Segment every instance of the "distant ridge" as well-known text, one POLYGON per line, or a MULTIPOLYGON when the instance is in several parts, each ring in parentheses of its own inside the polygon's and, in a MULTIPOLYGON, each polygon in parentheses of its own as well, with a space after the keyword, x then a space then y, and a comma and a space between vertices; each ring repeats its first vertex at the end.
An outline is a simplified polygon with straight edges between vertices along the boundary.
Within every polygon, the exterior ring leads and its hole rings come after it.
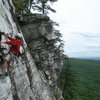
POLYGON ((89 59, 96 60, 100 60, 100 57, 71 57, 69 58, 74 58, 85 59, 89 59))
POLYGON ((96 60, 100 60, 100 57, 81 57, 81 59, 89 59, 96 60))

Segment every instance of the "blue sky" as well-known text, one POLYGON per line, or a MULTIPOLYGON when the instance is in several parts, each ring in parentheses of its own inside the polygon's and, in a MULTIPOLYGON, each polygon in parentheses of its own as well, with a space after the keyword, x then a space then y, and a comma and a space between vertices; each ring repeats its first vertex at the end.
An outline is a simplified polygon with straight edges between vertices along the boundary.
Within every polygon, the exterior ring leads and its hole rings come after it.
POLYGON ((58 12, 54 13, 50 13, 50 15, 51 19, 57 22, 60 26, 58 28, 63 35, 63 39, 65 42, 64 50, 67 55, 71 57, 100 57, 100 0, 58 0, 58 2, 53 4, 52 7, 58 12))

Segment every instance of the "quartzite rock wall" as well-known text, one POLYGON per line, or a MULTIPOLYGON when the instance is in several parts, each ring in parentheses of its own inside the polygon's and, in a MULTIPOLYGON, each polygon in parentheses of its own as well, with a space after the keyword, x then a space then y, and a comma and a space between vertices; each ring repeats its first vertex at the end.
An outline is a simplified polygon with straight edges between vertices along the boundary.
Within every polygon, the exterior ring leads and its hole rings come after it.
MULTIPOLYGON (((62 65, 62 52, 60 47, 61 45, 60 43, 57 47, 57 43, 62 40, 60 40, 61 34, 53 28, 53 23, 48 16, 37 14, 33 14, 35 15, 27 16, 23 16, 20 21, 20 25, 24 36, 27 43, 32 56, 38 69, 41 74, 42 77, 43 75, 44 82, 50 86, 50 90, 51 90, 53 94, 57 94, 58 91, 59 97, 61 97, 61 94, 59 88, 58 89, 57 84, 58 74, 62 65)), ((60 100, 62 99, 60 98, 59 98, 60 100)))
MULTIPOLYGON (((22 59, 22 55, 11 63, 11 72, 9 76, 5 76, 1 77, 0 75, 0 100, 61 100, 61 95, 60 91, 57 87, 57 74, 56 74, 59 70, 59 66, 61 65, 61 61, 60 56, 61 58, 60 51, 54 44, 54 42, 56 42, 57 37, 52 31, 52 26, 49 21, 48 17, 46 17, 45 20, 40 23, 35 24, 31 23, 31 19, 30 21, 30 25, 26 24, 24 25, 28 25, 31 29, 28 29, 27 34, 25 32, 23 33, 25 37, 30 49, 31 49, 31 54, 34 56, 32 57, 28 51, 26 54, 27 46, 23 37, 23 46, 21 47, 22 49, 25 53, 24 58, 26 59, 22 59), (54 94, 54 90, 55 91, 56 94, 54 94), (39 28, 37 31, 37 27, 39 28), (32 29, 33 27, 33 31, 32 29)), ((18 32, 22 33, 19 26, 18 25, 15 15, 15 10, 14 8, 11 0, 0 0, 0 31, 7 33, 11 36, 14 37, 14 35, 18 32)), ((9 50, 9 46, 7 45, 1 44, 5 47, 9 50)), ((2 36, 2 41, 4 41, 8 39, 2 36)), ((23 28, 25 26, 22 26, 22 29, 23 31, 28 28, 27 27, 23 28)), ((0 69, 2 69, 2 65, 0 65, 0 69)), ((40 20, 36 20, 37 23, 40 20)), ((23 22, 21 22, 21 26, 22 25, 23 22)), ((37 17, 36 17, 37 19, 40 15, 37 17)), ((41 16, 42 20, 44 17, 42 18, 41 16)))

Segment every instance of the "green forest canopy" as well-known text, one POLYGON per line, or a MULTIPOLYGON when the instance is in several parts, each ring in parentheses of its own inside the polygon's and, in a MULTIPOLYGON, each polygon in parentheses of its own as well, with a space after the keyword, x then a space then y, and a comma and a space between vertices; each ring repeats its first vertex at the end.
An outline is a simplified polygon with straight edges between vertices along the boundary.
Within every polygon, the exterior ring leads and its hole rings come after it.
MULTIPOLYGON (((67 83, 68 85, 68 80, 70 83, 69 78, 71 81, 75 81, 75 82, 77 86, 75 91, 74 92, 71 83, 68 88, 70 88, 70 90, 69 92, 67 88, 65 92, 66 94, 67 92, 66 97, 69 97, 68 94, 68 92, 70 93, 74 93, 76 95, 77 99, 73 98, 72 99, 70 95, 70 98, 71 99, 65 98, 65 100, 100 100, 100 60, 96 60, 80 59, 71 59, 73 58, 69 59, 69 64, 72 66, 71 69, 73 68, 73 70, 77 73, 75 78, 75 75, 73 78, 75 79, 73 80, 71 76, 74 74, 66 74, 68 71, 67 69, 68 65, 68 60, 65 60, 64 63, 64 73, 62 70, 60 77, 60 86, 62 90, 64 84, 66 84, 68 87, 67 83), (65 81, 64 80, 65 76, 67 78, 67 82, 65 81), (64 76, 64 77, 61 76, 65 75, 64 76), (66 69, 66 73, 65 71, 66 69)), ((69 72, 71 73, 73 71, 69 72)))

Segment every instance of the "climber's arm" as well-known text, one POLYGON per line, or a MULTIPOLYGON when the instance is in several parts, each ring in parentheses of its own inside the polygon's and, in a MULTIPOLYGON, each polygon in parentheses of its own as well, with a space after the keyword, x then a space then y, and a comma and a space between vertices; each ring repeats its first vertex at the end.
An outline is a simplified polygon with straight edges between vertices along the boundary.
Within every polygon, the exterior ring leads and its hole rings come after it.
POLYGON ((4 35, 10 40, 15 40, 15 38, 12 38, 12 37, 8 35, 3 32, 0 31, 0 35, 4 35))
POLYGON ((10 45, 14 45, 15 44, 11 41, 7 41, 3 42, 0 41, 0 43, 5 43, 10 45))
POLYGON ((9 40, 15 40, 15 39, 8 35, 4 33, 5 36, 8 37, 9 40))

